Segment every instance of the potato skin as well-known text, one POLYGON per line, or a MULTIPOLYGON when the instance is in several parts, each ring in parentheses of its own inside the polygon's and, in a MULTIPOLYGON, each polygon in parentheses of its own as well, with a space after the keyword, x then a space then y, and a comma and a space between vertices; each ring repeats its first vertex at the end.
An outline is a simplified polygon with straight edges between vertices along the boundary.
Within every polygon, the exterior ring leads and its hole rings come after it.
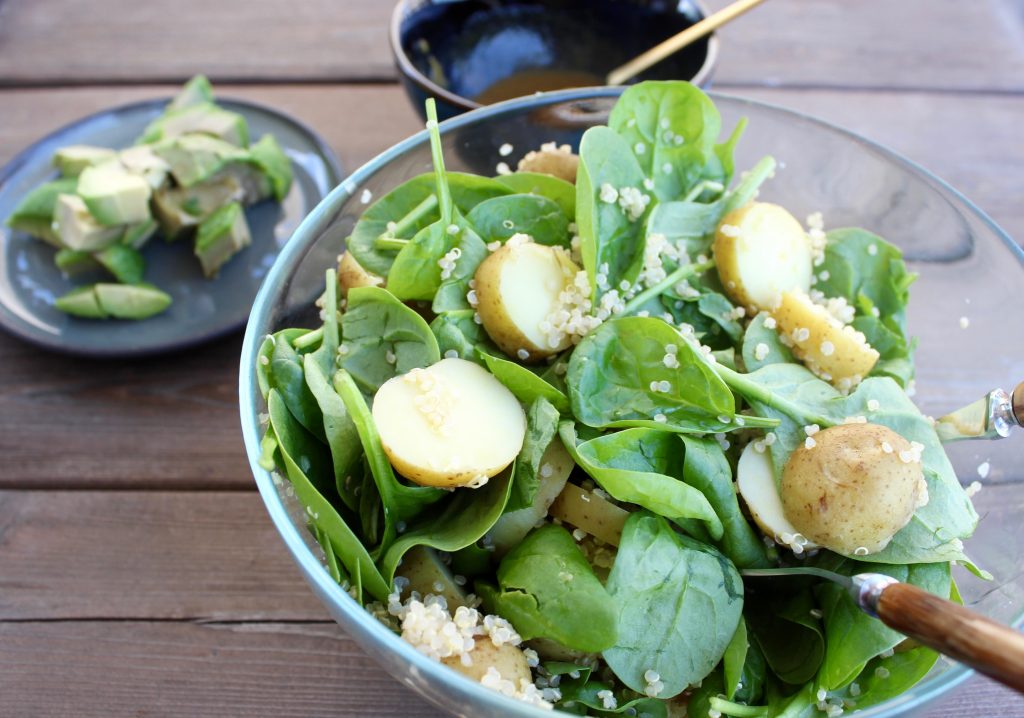
POLYGON ((908 457, 914 453, 909 442, 891 429, 879 425, 863 423, 839 425, 822 430, 812 436, 814 444, 811 448, 801 447, 792 453, 784 468, 780 490, 786 518, 808 539, 840 554, 858 556, 881 551, 898 531, 909 522, 915 510, 928 502, 927 487, 919 460, 904 461, 900 456, 908 457))
POLYGON ((523 172, 533 172, 552 175, 571 183, 575 183, 580 158, 566 145, 559 147, 554 147, 547 145, 538 150, 529 152, 519 161, 517 169, 523 172))
POLYGON ((479 683, 487 671, 492 665, 503 679, 510 680, 519 689, 522 678, 532 683, 532 675, 525 655, 521 649, 510 644, 495 646, 488 636, 477 636, 472 650, 468 654, 472 659, 472 664, 468 666, 463 665, 459 656, 452 656, 442 659, 442 663, 479 683))
POLYGON ((596 494, 585 490, 574 484, 567 484, 549 509, 550 515, 583 530, 608 544, 615 546, 619 545, 624 524, 630 513, 596 494))
POLYGON ((338 280, 342 297, 346 297, 350 289, 368 286, 385 287, 385 278, 370 272, 360 265, 350 251, 346 250, 340 258, 338 270, 338 280))

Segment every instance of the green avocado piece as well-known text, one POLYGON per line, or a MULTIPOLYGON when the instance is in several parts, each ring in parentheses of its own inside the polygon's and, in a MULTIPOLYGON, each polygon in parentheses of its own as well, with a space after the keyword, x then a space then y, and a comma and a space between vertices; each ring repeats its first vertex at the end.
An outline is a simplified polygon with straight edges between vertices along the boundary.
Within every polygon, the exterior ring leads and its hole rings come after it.
POLYGON ((109 317, 100 304, 93 285, 76 288, 63 296, 56 299, 53 306, 60 311, 75 316, 86 318, 104 319, 109 317))
POLYGON ((84 169, 109 160, 116 156, 116 152, 112 149, 85 145, 72 145, 57 150, 53 157, 53 163, 64 177, 77 177, 84 169))
POLYGON ((95 260, 101 265, 119 282, 126 284, 135 284, 142 281, 145 267, 144 259, 137 249, 123 244, 115 244, 95 254, 95 260))
POLYGON ((24 197, 5 222, 13 230, 27 233, 59 248, 62 244, 53 226, 55 205, 60 194, 75 194, 78 182, 77 178, 71 177, 48 182, 35 188, 24 197))
POLYGON ((158 228, 158 223, 153 217, 139 224, 128 226, 120 243, 137 250, 141 249, 156 232, 158 228))
POLYGON ((195 253, 207 278, 215 276, 221 267, 233 256, 251 243, 251 237, 241 204, 234 202, 219 209, 199 225, 195 245, 195 253))
POLYGON ((99 283, 93 286, 100 307, 107 315, 122 319, 144 319, 165 311, 173 301, 168 294, 149 284, 121 284, 99 283))
POLYGON ((56 252, 54 259, 54 263, 61 272, 69 276, 99 269, 100 265, 96 260, 93 253, 79 250, 74 250, 66 248, 62 248, 56 252))
POLYGON ((183 187, 189 187, 209 179, 231 161, 245 157, 245 152, 232 144, 208 135, 193 133, 183 135, 155 146, 154 152, 166 162, 176 182, 183 187))
POLYGON ((228 176, 220 176, 188 188, 163 188, 154 193, 153 210, 165 237, 169 240, 174 240, 196 227, 220 207, 243 198, 244 191, 235 178, 228 176))
POLYGON ((153 147, 149 145, 140 145, 121 150, 117 156, 124 168, 131 173, 142 176, 154 191, 162 186, 167 182, 170 169, 168 163, 154 152, 153 147))
POLYGON ((196 75, 189 80, 167 106, 167 111, 174 111, 204 103, 212 103, 214 99, 213 89, 209 80, 203 75, 196 75))
POLYGON ((283 200, 290 190, 293 179, 293 174, 291 162, 275 138, 271 134, 267 134, 249 148, 249 157, 251 162, 256 165, 269 180, 273 190, 273 196, 279 201, 283 200))
POLYGON ((249 143, 249 134, 247 122, 243 116, 221 108, 209 102, 205 102, 166 112, 148 125, 138 143, 149 144, 178 137, 185 134, 196 133, 211 135, 239 147, 247 147, 249 143))
POLYGON ((62 194, 57 197, 54 213, 54 227, 62 246, 73 250, 90 251, 97 251, 118 242, 123 235, 125 229, 120 226, 105 227, 98 223, 81 197, 74 195, 62 194))
POLYGON ((151 187, 145 178, 128 171, 119 161, 110 161, 84 170, 78 180, 78 193, 98 223, 105 226, 132 224, 142 222, 150 218, 149 200, 151 195, 151 187))

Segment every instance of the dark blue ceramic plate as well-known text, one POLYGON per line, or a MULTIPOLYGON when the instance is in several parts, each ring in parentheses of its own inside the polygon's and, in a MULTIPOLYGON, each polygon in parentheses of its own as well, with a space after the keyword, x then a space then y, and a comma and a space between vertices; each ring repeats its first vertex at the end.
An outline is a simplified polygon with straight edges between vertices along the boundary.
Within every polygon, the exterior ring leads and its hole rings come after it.
MULTIPOLYGON (((244 326, 263 278, 299 223, 342 178, 338 159, 315 133, 299 122, 269 108, 243 101, 217 100, 226 108, 244 115, 254 141, 267 132, 275 135, 292 162, 295 178, 290 194, 280 203, 269 201, 248 208, 246 214, 254 243, 230 260, 214 280, 206 280, 187 240, 167 244, 158 234, 142 250, 146 261, 145 279, 172 295, 173 303, 167 312, 143 321, 92 320, 70 317, 54 309, 53 301, 77 285, 105 280, 102 275, 66 277, 53 265, 54 248, 19 232, 0 226, 0 325, 25 340, 52 350, 97 357, 134 356, 172 351, 217 337, 244 326)), ((0 173, 0 222, 4 221, 29 190, 57 176, 50 159, 58 148, 76 143, 121 148, 131 145, 153 118, 160 114, 168 99, 131 104, 97 113, 57 130, 20 153, 0 173)))

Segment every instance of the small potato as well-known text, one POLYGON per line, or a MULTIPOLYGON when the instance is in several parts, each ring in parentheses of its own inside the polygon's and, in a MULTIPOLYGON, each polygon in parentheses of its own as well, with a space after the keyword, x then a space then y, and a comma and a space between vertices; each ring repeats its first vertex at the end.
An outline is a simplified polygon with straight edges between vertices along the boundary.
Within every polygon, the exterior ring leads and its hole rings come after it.
POLYGON ((573 484, 566 484, 562 492, 551 506, 550 515, 582 530, 608 544, 618 546, 624 525, 630 513, 597 494, 585 490, 573 484))
POLYGON ((409 590, 418 592, 422 597, 431 594, 443 596, 446 600, 448 610, 453 614, 457 607, 466 605, 466 595, 462 588, 456 584, 451 570, 443 563, 434 549, 426 546, 418 546, 409 550, 403 557, 398 573, 409 581, 409 590))
POLYGON ((778 324, 780 333, 784 334, 791 342, 794 355, 817 375, 842 390, 850 390, 869 374, 879 358, 879 353, 868 344, 863 334, 853 328, 838 321, 823 307, 812 302, 806 293, 791 291, 782 293, 780 303, 770 312, 778 324))
POLYGON ((341 291, 342 297, 346 297, 350 289, 368 286, 381 287, 385 286, 385 278, 370 272, 360 265, 351 252, 346 250, 340 258, 338 270, 338 280, 341 291))
POLYGON ((539 150, 529 152, 519 161, 517 169, 523 172, 533 172, 552 175, 571 183, 575 183, 580 157, 573 153, 569 145, 557 146, 554 142, 543 144, 539 150))
POLYGON ((889 428, 868 423, 836 425, 815 433, 805 445, 792 453, 784 468, 781 486, 782 502, 786 518, 805 536, 824 547, 846 556, 861 556, 881 551, 910 520, 916 509, 928 503, 928 491, 920 461, 921 445, 911 443, 889 428))
POLYGON ((757 452, 752 441, 744 448, 737 466, 737 487, 755 523, 767 537, 772 538, 775 542, 793 549, 797 553, 802 553, 806 549, 812 549, 817 547, 795 528, 786 517, 775 481, 770 455, 766 452, 757 452))
POLYGON ((511 681, 518 690, 521 685, 520 680, 525 680, 532 683, 532 675, 525 655, 521 649, 510 644, 495 646, 488 636, 480 636, 474 639, 474 648, 466 654, 471 658, 471 664, 467 666, 463 664, 460 656, 453 656, 442 659, 442 663, 479 683, 490 667, 494 667, 503 679, 511 681))
POLYGON ((545 246, 528 241, 513 241, 526 235, 514 235, 507 244, 495 251, 481 263, 475 275, 478 314, 487 333, 502 350, 519 361, 534 362, 567 349, 571 344, 571 338, 565 333, 552 331, 550 325, 551 317, 563 306, 559 296, 573 281, 579 269, 562 248, 545 246))
POLYGON ((575 649, 569 648, 549 638, 534 638, 527 642, 528 647, 536 651, 541 658, 548 661, 552 661, 571 662, 579 664, 589 656, 594 655, 575 649))
POLYGON ((767 310, 774 306, 783 292, 794 289, 808 292, 812 275, 812 252, 810 242, 802 226, 787 210, 775 204, 754 202, 727 214, 719 224, 713 245, 713 253, 720 279, 729 297, 735 302, 745 307, 767 310))
POLYGON ((522 448, 526 429, 525 413, 515 396, 487 371, 472 362, 449 357, 424 369, 416 369, 385 382, 375 394, 372 411, 383 449, 395 469, 413 482, 423 485, 447 487, 469 486, 478 487, 511 464, 522 448))

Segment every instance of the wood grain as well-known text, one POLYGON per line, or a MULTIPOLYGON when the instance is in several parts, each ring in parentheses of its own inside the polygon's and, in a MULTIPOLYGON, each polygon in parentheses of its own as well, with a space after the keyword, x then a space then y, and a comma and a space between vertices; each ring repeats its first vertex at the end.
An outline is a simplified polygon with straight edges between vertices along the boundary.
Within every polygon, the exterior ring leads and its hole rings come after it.
MULTIPOLYGON (((130 82, 178 82, 200 71, 218 80, 265 81, 341 81, 394 78, 395 74, 387 39, 387 25, 393 3, 379 0, 308 0, 302 3, 186 0, 96 0, 86 3, 75 0, 8 0, 0 5, 0 84, 48 84, 130 82), (53 51, 63 47, 74 48, 73 54, 53 51)), ((716 82, 723 85, 921 88, 1015 91, 1024 90, 1024 43, 1020 0, 858 0, 854 6, 847 0, 774 0, 721 32, 723 42, 716 82)), ((712 10, 724 6, 728 0, 708 2, 712 10)))

